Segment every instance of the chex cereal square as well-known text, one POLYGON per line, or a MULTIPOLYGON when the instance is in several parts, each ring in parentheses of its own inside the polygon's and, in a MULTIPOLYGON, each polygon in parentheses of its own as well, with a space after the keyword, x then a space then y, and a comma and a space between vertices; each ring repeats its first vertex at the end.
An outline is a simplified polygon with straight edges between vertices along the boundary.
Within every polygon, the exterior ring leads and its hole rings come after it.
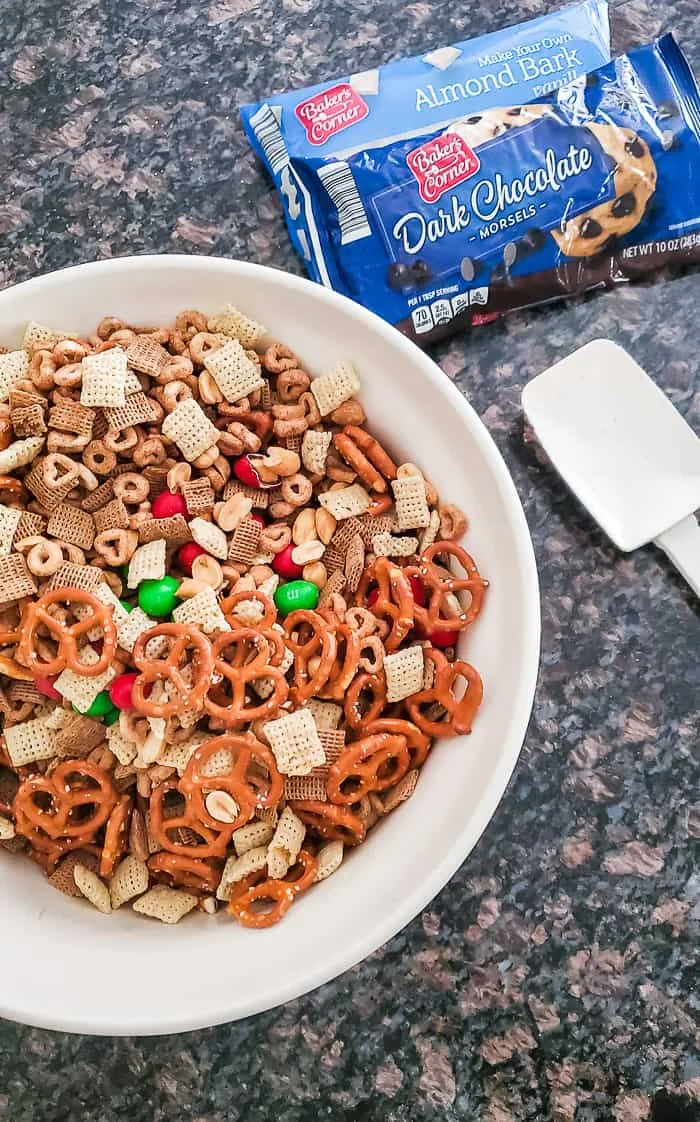
POLYGON ((212 634, 217 632, 231 630, 230 624, 226 620, 220 607, 214 589, 208 586, 199 591, 195 596, 181 602, 173 611, 173 620, 177 623, 191 623, 199 625, 206 634, 212 634))
POLYGON ((127 578, 127 585, 129 589, 136 589, 143 580, 158 580, 165 576, 166 570, 166 542, 162 539, 158 539, 140 546, 135 551, 129 563, 127 578))
POLYGON ((283 775, 306 775, 315 768, 325 763, 325 755, 312 713, 307 709, 301 709, 265 724, 264 731, 269 741, 279 769, 283 775))
POLYGON ((368 492, 360 484, 356 483, 341 489, 324 492, 319 495, 319 503, 335 517, 338 521, 362 514, 369 508, 371 501, 368 492))
POLYGON ((209 331, 213 333, 221 333, 239 341, 245 349, 255 348, 264 338, 267 332, 265 327, 243 314, 231 304, 226 304, 220 311, 209 318, 207 326, 209 331))
POLYGON ((218 441, 220 434, 218 429, 209 419, 200 406, 192 397, 179 403, 173 411, 162 421, 162 434, 177 445, 185 459, 191 462, 195 460, 218 441))
POLYGON ((338 363, 331 371, 312 380, 310 385, 310 389, 315 399, 321 416, 327 416, 342 404, 359 393, 360 387, 359 377, 350 362, 344 361, 338 363))
POLYGON ((425 483, 423 477, 419 475, 408 475, 393 480, 391 485, 394 493, 398 526, 399 530, 403 530, 427 527, 430 521, 430 511, 427 503, 425 483))
POLYGON ((384 670, 386 678, 387 692, 387 700, 390 704, 404 699, 419 691, 423 688, 424 663, 423 647, 415 645, 384 656, 384 670))
POLYGON ((5 742, 12 765, 16 768, 41 760, 50 758, 56 754, 53 732, 46 725, 45 718, 41 717, 6 727, 4 731, 5 742))
POLYGON ((198 517, 190 521, 189 528, 193 540, 210 554, 222 560, 227 560, 228 544, 225 533, 215 524, 198 517))
POLYGON ((301 459, 306 470, 313 474, 323 475, 325 472, 327 455, 332 439, 332 433, 308 429, 303 436, 301 447, 301 459))
POLYGON ((119 346, 108 350, 86 356, 81 362, 82 382, 80 401, 84 406, 101 407, 124 406, 126 400, 125 393, 125 385, 127 373, 127 363, 126 354, 119 346))
POLYGON ((131 341, 126 351, 126 357, 128 366, 137 371, 155 378, 159 375, 164 365, 169 361, 171 357, 164 347, 145 334, 141 334, 131 341))
MULTIPOLYGON (((0 503, 0 556, 6 556, 11 552, 13 541, 22 517, 22 511, 18 509, 5 506, 0 503)), ((3 594, 0 589, 0 596, 3 594)))
POLYGON ((24 557, 16 552, 5 556, 0 556, 0 603, 4 604, 12 602, 33 594, 37 591, 36 585, 27 567, 24 557))
POLYGON ((46 531, 48 535, 73 544, 84 550, 89 550, 92 546, 95 535, 95 523, 92 515, 66 503, 61 503, 51 512, 46 531))
POLYGON ((244 349, 238 340, 232 339, 219 349, 208 353, 204 360, 204 365, 215 381, 227 401, 233 403, 262 387, 263 383, 258 366, 248 358, 244 349))
MULTIPOLYGON (((99 693, 103 691, 116 677, 116 669, 110 665, 105 671, 98 675, 91 677, 79 674, 68 668, 62 671, 54 683, 54 688, 81 713, 85 714, 99 693)), ((87 647, 80 650, 80 661, 88 666, 95 665, 99 660, 99 656, 93 648, 87 647)))
POLYGON ((19 350, 0 354, 0 401, 7 401, 14 386, 19 382, 27 378, 29 367, 29 358, 25 350, 19 350))

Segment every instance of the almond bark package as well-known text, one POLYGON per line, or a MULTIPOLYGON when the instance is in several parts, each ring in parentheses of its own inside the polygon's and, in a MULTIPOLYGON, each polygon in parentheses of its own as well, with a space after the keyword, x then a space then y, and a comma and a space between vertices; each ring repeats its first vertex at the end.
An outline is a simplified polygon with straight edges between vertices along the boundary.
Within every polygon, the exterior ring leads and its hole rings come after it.
POLYGON ((459 270, 469 236, 464 232, 464 198, 469 178, 479 170, 478 146, 511 128, 516 117, 506 113, 532 102, 610 61, 608 10, 605 0, 589 0, 487 35, 292 92, 275 95, 241 109, 243 124, 253 148, 264 162, 278 189, 292 241, 312 279, 354 298, 424 342, 443 326, 449 308, 449 327, 462 326, 462 305, 451 301, 467 289, 459 270), (432 237, 417 251, 411 222, 405 222, 396 239, 392 230, 403 216, 403 186, 414 190, 432 237), (462 133, 496 109, 502 111, 471 136, 462 133), (455 237, 466 244, 455 260, 455 237), (433 262, 433 248, 443 242, 433 262))
MULTIPOLYGON (((451 85, 437 83, 423 83, 418 101, 432 92, 423 127, 414 127, 417 117, 400 115, 408 130, 372 143, 367 135, 359 148, 351 147, 354 128, 367 130, 372 115, 347 107, 342 116, 357 123, 338 125, 328 92, 296 95, 296 124, 307 130, 302 152, 296 130, 286 133, 286 106, 273 115, 286 163, 281 173, 287 184, 297 184, 295 217, 310 233, 300 244, 313 277, 368 307, 421 345, 490 321, 503 313, 635 278, 663 265, 688 265, 700 260, 700 93, 687 62, 672 35, 660 39, 561 84, 552 76, 543 95, 537 83, 510 83, 521 60, 539 57, 538 71, 543 72, 545 58, 505 44, 487 54, 502 63, 497 105, 491 82, 485 98, 464 94, 475 87, 466 78, 451 85), (317 128, 309 115, 311 99, 323 98, 324 109, 317 128), (438 121, 448 90, 452 117, 438 121)), ((566 45, 568 61, 583 60, 583 50, 566 45)), ((399 63, 379 71, 381 89, 399 63)), ((576 7, 543 19, 572 19, 576 7)), ((287 220, 293 225, 289 190, 285 194, 287 220)), ((246 121, 252 137, 259 108, 246 121)), ((539 46, 557 38, 540 32, 539 46)))

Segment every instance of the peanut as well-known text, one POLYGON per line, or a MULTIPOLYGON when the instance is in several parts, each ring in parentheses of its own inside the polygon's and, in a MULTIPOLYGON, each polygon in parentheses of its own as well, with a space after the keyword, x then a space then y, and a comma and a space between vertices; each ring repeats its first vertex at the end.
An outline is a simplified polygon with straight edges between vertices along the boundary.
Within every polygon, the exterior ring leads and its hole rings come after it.
POLYGON ((316 539, 317 534, 316 527, 316 512, 311 508, 305 508, 299 513, 294 522, 292 530, 292 539, 295 545, 301 545, 306 542, 316 539))
POLYGON ((294 563, 301 566, 320 560, 325 551, 325 546, 319 540, 311 540, 297 546, 292 551, 291 558, 294 563))
POLYGON ((193 560, 192 565, 192 578, 197 581, 209 586, 216 590, 222 586, 224 578, 221 567, 214 557, 207 555, 200 555, 193 560))
POLYGON ((262 466, 274 472, 275 476, 283 478, 297 474, 301 467, 301 461, 299 455, 291 450, 278 446, 271 446, 261 462, 262 466))
POLYGON ((224 791, 219 790, 209 792, 205 799, 205 806, 209 815, 217 821, 228 823, 234 822, 238 816, 240 809, 238 805, 231 795, 224 791))
POLYGON ((239 525, 250 513, 252 509, 252 500, 242 493, 236 493, 224 502, 217 503, 214 508, 214 520, 224 532, 229 533, 236 529, 239 525))
POLYGON ((315 530, 318 538, 325 546, 329 543, 335 532, 337 524, 335 517, 328 511, 323 508, 318 508, 315 512, 315 530))
POLYGON ((303 579, 315 585, 320 589, 326 586, 328 575, 325 565, 319 560, 305 565, 302 573, 303 579))

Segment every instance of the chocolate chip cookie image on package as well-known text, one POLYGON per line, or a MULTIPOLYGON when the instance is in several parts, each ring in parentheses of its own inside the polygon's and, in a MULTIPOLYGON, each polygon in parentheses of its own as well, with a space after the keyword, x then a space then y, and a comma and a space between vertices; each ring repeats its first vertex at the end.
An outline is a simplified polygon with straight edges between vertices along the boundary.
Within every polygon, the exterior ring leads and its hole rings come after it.
POLYGON ((562 253, 570 257, 587 257, 597 254, 613 241, 632 231, 642 220, 657 184, 657 169, 648 145, 636 132, 613 124, 590 123, 586 126, 594 135, 603 149, 615 162, 614 179, 615 195, 613 199, 591 209, 564 223, 561 230, 553 230, 552 235, 562 253))
POLYGON ((457 134, 473 148, 477 147, 513 129, 522 127, 546 115, 552 115, 552 106, 534 104, 488 109, 460 118, 449 125, 445 132, 449 134, 457 134))

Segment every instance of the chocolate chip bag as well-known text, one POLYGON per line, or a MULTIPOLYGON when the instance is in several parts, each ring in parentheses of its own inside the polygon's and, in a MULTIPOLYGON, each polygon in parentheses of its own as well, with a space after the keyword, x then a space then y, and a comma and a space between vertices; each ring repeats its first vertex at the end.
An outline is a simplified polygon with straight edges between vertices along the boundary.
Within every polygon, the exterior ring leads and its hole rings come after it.
POLYGON ((700 93, 688 65, 673 37, 668 35, 534 101, 474 109, 444 124, 356 151, 292 159, 289 165, 314 216, 313 276, 366 305, 422 345, 457 330, 489 321, 499 314, 591 288, 633 278, 663 264, 700 260, 700 93))
MULTIPOLYGON (((407 314, 406 301, 385 283, 388 265, 395 264, 394 287, 407 277, 401 266, 413 266, 417 255, 416 280, 427 267, 424 255, 403 254, 390 245, 381 281, 365 279, 360 286, 346 271, 345 248, 351 245, 378 262, 383 253, 383 233, 374 225, 373 212, 355 178, 356 161, 375 161, 374 150, 416 139, 411 147, 419 147, 422 136, 439 135, 454 122, 490 107, 521 106, 610 61, 608 10, 606 0, 586 0, 562 10, 477 38, 297 91, 280 94, 241 109, 242 121, 252 146, 265 163, 280 193, 290 235, 312 278, 354 296, 390 319, 399 320, 407 314), (348 169, 347 154, 354 154, 353 170, 348 169)), ((404 164, 395 169, 385 186, 414 175, 404 164)))

